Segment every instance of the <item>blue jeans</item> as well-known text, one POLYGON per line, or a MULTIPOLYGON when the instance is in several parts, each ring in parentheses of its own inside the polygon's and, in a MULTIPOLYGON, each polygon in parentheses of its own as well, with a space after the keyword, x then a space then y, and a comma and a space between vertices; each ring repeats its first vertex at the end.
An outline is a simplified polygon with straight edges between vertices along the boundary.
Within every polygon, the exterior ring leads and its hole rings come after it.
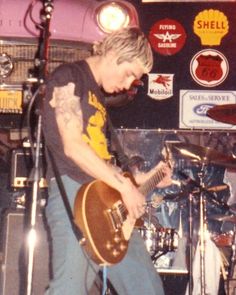
MULTIPOLYGON (((98 271, 100 267, 91 261, 88 262, 87 258, 82 248, 79 244, 73 232, 61 197, 57 185, 56 180, 52 179, 50 183, 48 203, 46 209, 46 215, 52 238, 52 262, 53 278, 50 283, 49 288, 46 292, 47 295, 86 295, 91 287, 98 271)), ((124 259, 119 263, 108 267, 107 275, 114 288, 119 295, 163 295, 164 293, 161 280, 157 272, 154 267, 149 254, 139 233, 134 231, 130 240, 128 250, 124 259)), ((81 184, 64 175, 62 178, 72 209, 76 194, 81 184)))

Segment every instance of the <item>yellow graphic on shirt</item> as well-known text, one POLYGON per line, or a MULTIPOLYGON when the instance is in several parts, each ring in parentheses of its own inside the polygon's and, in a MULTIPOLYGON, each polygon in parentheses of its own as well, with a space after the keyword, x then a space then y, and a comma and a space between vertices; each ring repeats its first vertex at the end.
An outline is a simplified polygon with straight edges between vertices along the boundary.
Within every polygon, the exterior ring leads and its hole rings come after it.
POLYGON ((89 93, 88 98, 88 103, 93 106, 97 109, 94 115, 91 116, 88 121, 87 128, 86 126, 87 135, 85 134, 82 135, 82 139, 91 146, 91 148, 95 151, 98 156, 102 158, 107 160, 111 158, 111 156, 108 151, 107 147, 107 143, 105 135, 102 129, 105 123, 106 115, 106 110, 98 100, 96 96, 90 92, 89 93))

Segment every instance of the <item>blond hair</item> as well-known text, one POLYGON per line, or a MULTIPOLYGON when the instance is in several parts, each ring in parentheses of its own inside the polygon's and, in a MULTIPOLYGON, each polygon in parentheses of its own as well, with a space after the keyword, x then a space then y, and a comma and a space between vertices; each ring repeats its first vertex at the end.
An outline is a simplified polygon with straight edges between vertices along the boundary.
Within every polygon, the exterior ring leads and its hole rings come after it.
POLYGON ((144 34, 139 28, 135 27, 130 27, 128 28, 124 28, 120 30, 116 31, 112 33, 107 36, 100 42, 95 43, 93 47, 93 51, 94 55, 104 56, 110 51, 115 51, 118 57, 117 62, 119 64, 125 61, 132 62, 138 59, 143 67, 145 73, 149 73, 153 65, 153 56, 150 44, 144 34))

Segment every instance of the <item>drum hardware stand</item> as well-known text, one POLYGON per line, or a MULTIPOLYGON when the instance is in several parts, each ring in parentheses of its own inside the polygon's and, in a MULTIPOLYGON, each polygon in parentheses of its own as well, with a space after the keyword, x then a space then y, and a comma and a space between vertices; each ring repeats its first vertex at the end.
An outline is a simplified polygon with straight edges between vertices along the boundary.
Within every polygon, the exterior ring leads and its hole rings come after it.
POLYGON ((232 250, 231 261, 229 272, 229 276, 228 279, 233 279, 235 265, 236 263, 236 224, 234 224, 233 231, 232 247, 231 245, 232 250))
POLYGON ((195 186, 190 189, 188 198, 189 208, 189 283, 188 294, 191 295, 193 290, 193 207, 194 189, 197 185, 199 191, 200 197, 200 231, 199 229, 200 237, 200 273, 201 291, 201 295, 206 295, 205 290, 205 245, 206 223, 205 202, 204 191, 204 187, 203 180, 202 182, 204 172, 205 164, 203 163, 201 170, 199 174, 200 183, 196 182, 197 181, 191 180, 191 181, 195 186))
MULTIPOLYGON (((148 215, 147 220, 147 224, 146 228, 149 229, 151 229, 152 222, 151 217, 152 219, 152 213, 151 209, 153 205, 153 201, 149 201, 151 202, 146 202, 146 205, 147 217, 148 215)), ((158 252, 153 254, 152 256, 151 254, 151 259, 153 262, 157 262, 155 261, 161 257, 161 256, 166 254, 167 252, 168 254, 168 250, 167 250, 165 251, 164 251, 158 254, 158 252)), ((155 225, 156 228, 161 227, 161 226, 159 223, 156 227, 155 225)))
MULTIPOLYGON (((30 228, 27 235, 28 243, 28 250, 27 254, 28 258, 27 277, 27 295, 32 295, 32 283, 33 273, 34 257, 34 253, 36 241, 36 227, 35 229, 36 222, 37 204, 37 200, 39 187, 40 173, 39 164, 41 140, 42 120, 41 114, 37 114, 38 116, 37 128, 36 137, 36 145, 34 161, 33 175, 32 200, 30 216, 30 228)), ((39 80, 38 80, 41 85, 39 86, 40 90, 39 93, 41 96, 44 94, 44 90, 42 86, 44 82, 44 78, 46 77, 47 69, 49 37, 49 29, 51 17, 51 14, 53 10, 53 5, 52 0, 44 1, 44 7, 43 24, 41 28, 43 35, 43 45, 41 57, 40 61, 41 61, 40 67, 41 69, 39 80)), ((34 148, 32 146, 32 151, 34 148)))
POLYGON ((188 265, 189 277, 188 290, 188 294, 191 295, 193 290, 193 206, 194 190, 197 186, 199 190, 200 188, 200 184, 186 175, 183 171, 178 171, 178 173, 182 179, 183 177, 186 182, 186 184, 184 181, 185 190, 187 194, 188 192, 188 204, 189 214, 188 219, 189 223, 189 227, 188 236, 189 234, 188 240, 189 248, 188 252, 189 258, 188 265))
POLYGON ((229 263, 229 268, 228 275, 226 279, 227 279, 226 290, 226 294, 228 295, 232 294, 230 292, 230 281, 233 280, 234 280, 234 272, 236 260, 236 224, 234 224, 233 229, 233 234, 231 250, 232 250, 230 259, 231 261, 231 263, 229 263))
MULTIPOLYGON (((201 295, 206 295, 205 291, 206 288, 205 283, 205 255, 207 226, 206 221, 206 201, 205 192, 207 191, 203 184, 203 180, 204 172, 206 165, 210 163, 221 166, 232 168, 236 168, 236 161, 233 157, 225 155, 219 152, 214 149, 207 147, 200 146, 183 142, 174 142, 170 143, 171 149, 185 157, 201 164, 201 171, 199 174, 200 181, 200 185, 198 185, 200 196, 200 228, 199 232, 200 236, 199 242, 200 250, 200 259, 201 291, 201 295)), ((234 250, 235 255, 236 257, 236 250, 234 250)), ((187 181, 188 184, 188 178, 187 181)), ((190 181, 191 184, 191 178, 190 181)))
POLYGON ((157 260, 162 256, 168 253, 168 250, 167 250, 165 251, 164 251, 157 255, 157 253, 153 254, 151 257, 152 261, 156 262, 156 260, 157 260))
POLYGON ((189 232, 189 287, 188 291, 189 295, 193 294, 192 293, 193 287, 193 262, 192 264, 193 258, 193 196, 190 192, 189 195, 189 232))
POLYGON ((151 204, 148 204, 146 208, 147 209, 148 221, 148 228, 150 228, 151 224, 151 204))
POLYGON ((206 235, 206 226, 207 228, 206 221, 206 201, 204 195, 204 186, 203 179, 204 171, 206 163, 203 162, 200 173, 199 172, 200 186, 200 275, 201 291, 201 295, 206 295, 205 275, 205 245, 206 239, 205 241, 206 235))

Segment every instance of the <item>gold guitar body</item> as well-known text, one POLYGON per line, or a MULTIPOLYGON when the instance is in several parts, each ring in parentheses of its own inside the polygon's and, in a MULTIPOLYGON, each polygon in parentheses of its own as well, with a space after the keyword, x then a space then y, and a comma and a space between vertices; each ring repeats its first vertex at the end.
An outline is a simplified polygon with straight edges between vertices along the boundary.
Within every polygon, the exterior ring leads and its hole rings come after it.
MULTIPOLYGON (((74 216, 75 222, 82 232, 86 242, 83 245, 91 258, 97 263, 101 265, 111 265, 120 262, 127 252, 129 238, 135 226, 139 227, 142 223, 141 219, 131 221, 127 213, 128 213, 123 203, 120 193, 103 182, 99 180, 95 180, 82 186, 77 194, 74 205, 74 216)), ((153 190, 157 184, 164 178, 165 174, 162 170, 162 168, 158 168, 155 172, 144 184, 137 189, 144 195, 153 190)), ((129 173, 125 173, 124 176, 129 177, 136 186, 136 184, 133 178, 129 173)))
POLYGON ((133 229, 133 224, 129 223, 121 197, 120 193, 103 182, 99 180, 95 180, 87 184, 84 184, 80 189, 77 194, 74 205, 74 214, 75 222, 79 227, 83 233, 85 240, 83 246, 91 258, 97 263, 101 265, 111 265, 117 263, 123 259, 127 251, 129 238, 133 229))

